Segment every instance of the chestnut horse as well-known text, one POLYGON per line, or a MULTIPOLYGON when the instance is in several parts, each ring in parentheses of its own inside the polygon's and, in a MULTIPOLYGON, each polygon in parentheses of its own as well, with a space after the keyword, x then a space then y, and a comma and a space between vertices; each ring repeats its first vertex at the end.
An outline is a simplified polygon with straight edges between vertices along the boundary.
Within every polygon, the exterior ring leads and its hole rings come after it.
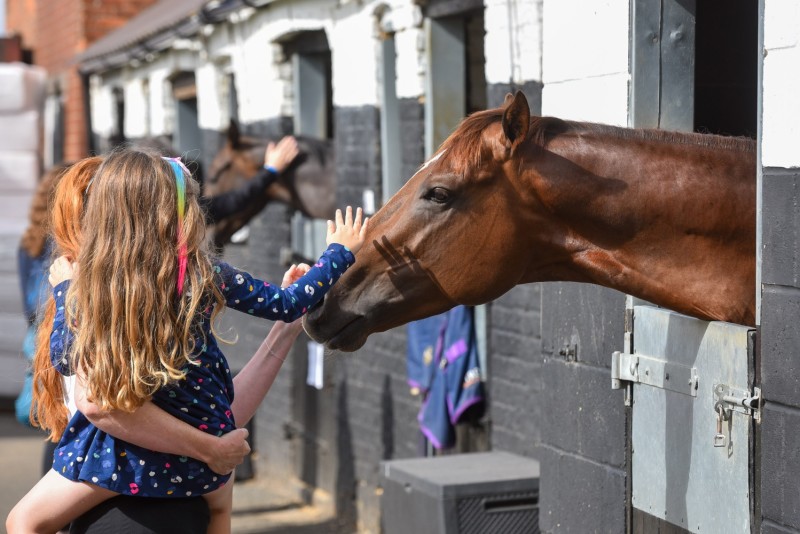
MULTIPOLYGON (((335 211, 335 161, 331 141, 302 136, 296 136, 300 153, 287 170, 261 196, 254 198, 246 211, 219 222, 214 226, 214 239, 218 246, 227 243, 232 235, 249 221, 271 201, 283 202, 308 217, 326 219, 332 218, 335 211)), ((264 152, 269 140, 240 135, 237 124, 231 120, 225 144, 212 161, 206 177, 204 195, 213 196, 235 188, 254 176, 264 163, 264 152)))
POLYGON ((333 349, 356 351, 370 334, 445 311, 458 304, 476 305, 489 302, 518 284, 546 281, 588 282, 612 288, 694 317, 753 325, 755 308, 756 157, 754 140, 699 134, 630 129, 531 116, 526 98, 519 92, 498 109, 479 112, 466 118, 426 164, 371 218, 367 238, 355 264, 326 295, 325 302, 307 315, 304 326, 311 337, 333 349))

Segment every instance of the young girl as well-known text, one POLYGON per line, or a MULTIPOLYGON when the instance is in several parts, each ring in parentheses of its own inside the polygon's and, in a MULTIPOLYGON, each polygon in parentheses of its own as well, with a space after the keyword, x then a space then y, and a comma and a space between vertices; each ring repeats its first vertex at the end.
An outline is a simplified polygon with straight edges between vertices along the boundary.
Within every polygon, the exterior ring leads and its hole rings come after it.
MULTIPOLYGON (((231 408, 233 387, 227 363, 217 345, 212 325, 223 304, 261 317, 293 322, 315 304, 354 260, 353 253, 362 245, 367 221, 348 207, 346 218, 337 210, 336 223, 328 222, 328 249, 310 271, 283 291, 221 262, 211 262, 203 245, 204 224, 195 189, 186 183, 188 175, 179 163, 142 152, 126 150, 110 155, 101 165, 89 187, 85 214, 82 222, 83 234, 73 281, 57 281, 53 290, 57 308, 51 339, 51 358, 55 367, 66 374, 77 373, 85 382, 88 397, 102 410, 133 411, 150 399, 160 408, 210 434, 223 435, 236 427, 231 408)), ((199 460, 154 452, 117 439, 93 427, 79 411, 71 419, 56 450, 54 467, 13 510, 8 521, 9 532, 52 532, 101 501, 118 494, 160 497, 207 495, 213 510, 211 528, 215 532, 229 531, 230 486, 223 486, 230 476, 217 474, 199 460)))
MULTIPOLYGON (((73 415, 77 407, 91 423, 114 437, 148 449, 199 459, 221 474, 230 473, 249 451, 246 428, 240 428, 218 437, 204 432, 170 415, 149 401, 132 413, 118 410, 101 410, 87 399, 75 376, 63 377, 51 363, 49 342, 56 310, 54 299, 48 298, 38 332, 34 361, 34 401, 31 417, 32 424, 50 430, 50 438, 58 442, 70 418, 65 403, 64 383, 69 384, 69 397, 75 401, 70 411, 73 415)), ((53 248, 59 255, 77 258, 82 240, 81 223, 88 187, 103 158, 93 157, 76 162, 57 178, 48 220, 45 224, 53 242, 53 248)), ((233 381, 238 393, 232 407, 235 420, 243 425, 251 418, 268 391, 302 326, 298 320, 293 323, 276 322, 259 349, 233 381)), ((201 524, 203 518, 167 517, 164 526, 181 521, 181 526, 201 524)), ((287 275, 293 278, 304 272, 303 266, 289 268, 287 275)), ((143 515, 154 509, 145 500, 139 499, 142 503, 139 509, 143 515)), ((25 512, 20 510, 16 517, 17 530, 24 527, 19 518, 25 512)), ((52 467, 54 453, 50 450, 48 466, 45 472, 52 467)), ((110 528, 130 526, 105 524, 102 528, 110 528)), ((265 159, 275 161, 275 154, 268 153, 265 159)), ((55 265, 65 263, 62 257, 55 265)), ((142 519, 134 516, 131 521, 142 519)))

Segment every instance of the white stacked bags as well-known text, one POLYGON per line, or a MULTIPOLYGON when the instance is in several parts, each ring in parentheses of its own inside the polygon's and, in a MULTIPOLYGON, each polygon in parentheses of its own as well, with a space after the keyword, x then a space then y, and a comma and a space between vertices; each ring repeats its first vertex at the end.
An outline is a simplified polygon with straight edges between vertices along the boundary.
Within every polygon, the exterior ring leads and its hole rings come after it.
POLYGON ((39 179, 42 142, 41 128, 45 79, 46 75, 43 69, 19 63, 0 63, 0 189, 5 192, 10 188, 32 191, 39 179))
POLYGON ((22 356, 22 344, 27 326, 23 312, 17 267, 17 251, 21 236, 28 223, 28 213, 32 196, 41 174, 43 100, 46 75, 43 69, 19 63, 0 63, 0 272, 2 279, 0 290, 0 398, 15 398, 21 390, 27 363, 22 356))

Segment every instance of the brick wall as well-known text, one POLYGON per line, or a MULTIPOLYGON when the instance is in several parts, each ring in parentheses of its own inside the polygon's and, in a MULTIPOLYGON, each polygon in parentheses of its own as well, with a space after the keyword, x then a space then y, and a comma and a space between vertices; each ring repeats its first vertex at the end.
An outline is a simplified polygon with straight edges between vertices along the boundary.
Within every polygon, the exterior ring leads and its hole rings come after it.
MULTIPOLYGON (((258 476, 287 480, 297 477, 309 485, 323 489, 334 495, 340 531, 351 532, 356 524, 367 531, 380 532, 379 500, 376 491, 380 460, 419 456, 419 434, 416 418, 420 401, 410 395, 406 383, 406 344, 405 327, 372 336, 362 349, 352 354, 327 353, 325 364, 330 385, 320 392, 305 384, 306 359, 305 338, 300 340, 293 351, 290 370, 282 372, 257 416, 255 433, 256 465, 258 476)), ((338 194, 342 204, 362 205, 361 191, 366 188, 380 189, 379 113, 373 106, 335 109, 338 194)), ((271 206, 251 223, 251 235, 246 247, 229 247, 225 254, 256 274, 278 279, 284 268, 277 263, 279 248, 289 244, 288 215, 277 206, 271 206)), ((412 174, 422 161, 422 106, 414 99, 402 104, 404 125, 417 135, 408 136, 404 143, 404 165, 412 174)), ((236 317, 239 343, 226 352, 233 366, 240 364, 253 353, 266 332, 265 325, 253 321, 245 322, 236 317)), ((275 135, 287 131, 275 120, 247 125, 248 132, 275 135)))
POLYGON ((378 191, 381 181, 380 134, 380 112, 373 106, 352 107, 336 107, 334 117, 335 133, 334 137, 337 173, 337 199, 341 207, 349 205, 354 207, 363 205, 362 191, 367 187, 378 191))
POLYGON ((763 253, 760 344, 760 362, 761 386, 767 401, 764 407, 763 422, 760 427, 761 463, 761 496, 763 523, 763 532, 800 533, 800 509, 796 497, 800 489, 797 474, 800 470, 800 446, 795 438, 800 430, 800 380, 794 370, 797 366, 797 348, 800 344, 800 333, 795 326, 800 316, 800 259, 797 246, 800 222, 796 207, 800 194, 800 173, 799 169, 763 168, 763 253))
POLYGON ((36 21, 36 14, 37 0, 6 0, 6 30, 9 35, 21 35, 23 48, 35 48, 37 40, 36 21))
POLYGON ((79 0, 83 14, 83 32, 86 45, 90 44, 110 32, 120 27, 143 10, 156 2, 158 0, 79 0))
POLYGON ((11 33, 17 32, 23 35, 24 45, 33 49, 35 63, 45 68, 52 83, 58 86, 64 106, 64 160, 75 160, 86 156, 88 149, 86 115, 82 81, 73 62, 74 57, 94 41, 120 26, 143 9, 153 4, 155 0, 61 0, 54 2, 47 0, 9 0, 7 30, 11 33))

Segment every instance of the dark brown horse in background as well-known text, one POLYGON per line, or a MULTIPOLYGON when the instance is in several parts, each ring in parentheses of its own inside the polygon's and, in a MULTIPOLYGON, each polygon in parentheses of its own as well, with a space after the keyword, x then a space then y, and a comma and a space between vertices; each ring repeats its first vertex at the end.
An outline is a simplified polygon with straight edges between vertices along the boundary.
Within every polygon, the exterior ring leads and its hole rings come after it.
POLYGON ((545 281, 573 281, 600 284, 698 318, 754 325, 755 304, 756 157, 754 141, 698 134, 628 129, 531 116, 526 98, 519 92, 499 109, 476 113, 466 118, 435 154, 370 221, 367 240, 354 265, 329 292, 322 305, 306 316, 305 327, 310 336, 331 348, 350 351, 360 348, 370 334, 444 311, 458 304, 475 305, 491 301, 518 284, 545 281))
MULTIPOLYGON (((228 242, 233 234, 241 228, 271 201, 283 202, 308 217, 327 219, 332 218, 336 209, 335 164, 334 152, 331 141, 301 136, 296 136, 300 153, 287 170, 261 196, 254 198, 247 209, 241 213, 218 222, 214 227, 214 239, 218 247, 228 242)), ((204 190, 205 196, 214 196, 237 187, 254 176, 263 165, 265 149, 269 140, 242 136, 236 123, 231 121, 225 145, 215 157, 206 175, 204 190)))

